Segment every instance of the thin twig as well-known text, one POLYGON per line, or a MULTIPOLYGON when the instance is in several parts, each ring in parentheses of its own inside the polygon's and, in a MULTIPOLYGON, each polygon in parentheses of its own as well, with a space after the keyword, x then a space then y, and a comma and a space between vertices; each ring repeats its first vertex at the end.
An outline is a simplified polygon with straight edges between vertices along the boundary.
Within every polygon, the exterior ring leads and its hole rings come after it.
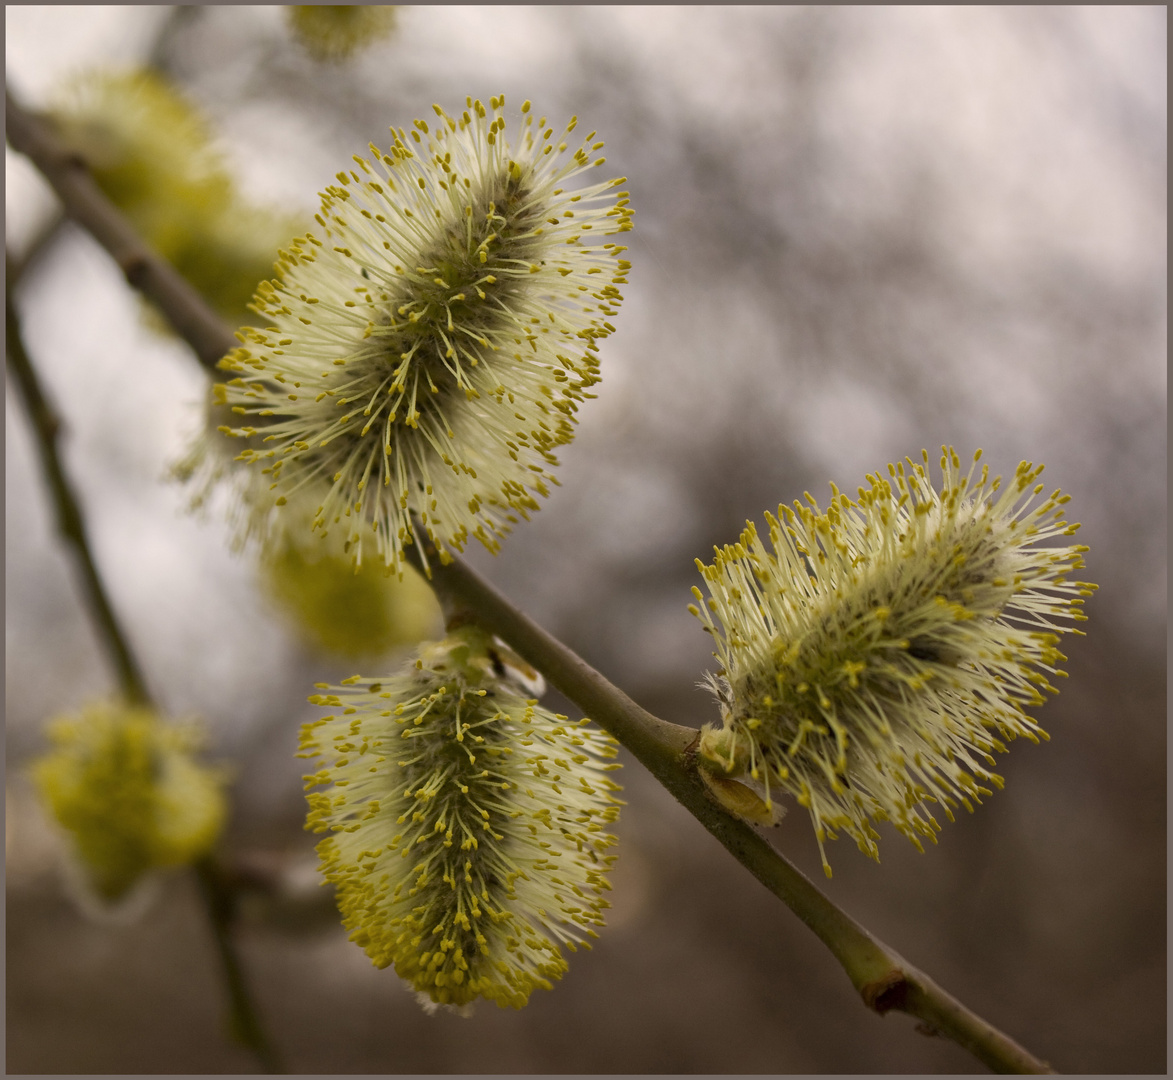
MULTIPOLYGON (((127 701, 149 707, 152 703, 138 663, 111 604, 93 558, 79 502, 61 464, 56 444, 62 425, 44 395, 22 339, 19 318, 13 299, 13 288, 19 277, 18 268, 6 262, 6 364, 30 421, 57 515, 60 531, 71 546, 82 571, 84 590, 101 639, 111 654, 121 691, 127 701)), ((234 910, 234 897, 213 856, 206 856, 195 865, 201 896, 214 935, 230 1005, 231 1034, 253 1052, 267 1073, 283 1073, 277 1054, 261 1026, 259 1015, 249 994, 231 932, 234 910)))
MULTIPOLYGON (((83 517, 77 500, 65 475, 57 448, 61 427, 60 421, 46 399, 23 344, 10 289, 6 289, 6 366, 16 386, 19 396, 32 425, 45 474, 57 513, 58 528, 73 550, 82 574, 84 585, 102 642, 109 652, 122 690, 128 701, 145 705, 150 700, 141 672, 110 602, 92 556, 83 517)), ((10 283, 15 275, 9 270, 8 276, 10 283)))
POLYGON ((212 856, 205 856, 196 862, 194 867, 202 898, 211 923, 230 1000, 230 1022, 232 1033, 239 1042, 253 1051, 267 1073, 280 1074, 286 1072, 274 1047, 262 1026, 247 985, 232 935, 236 911, 236 895, 221 865, 212 856))
POLYGON ((144 67, 152 68, 166 76, 173 75, 173 65, 171 55, 176 39, 188 28, 204 15, 203 7, 196 5, 177 5, 171 7, 157 33, 151 49, 144 61, 144 67))
MULTIPOLYGON (((814 931, 841 963, 867 1006, 877 1012, 902 1011, 920 1019, 925 1029, 949 1037, 996 1072, 1048 1073, 1054 1070, 957 1001, 835 905, 751 827, 729 815, 709 798, 686 753, 697 731, 662 721, 645 711, 561 643, 542 630, 458 560, 444 567, 433 557, 433 583, 452 605, 471 613, 482 626, 503 638, 565 695, 610 732, 744 865, 814 931)), ((8 100, 9 140, 45 172, 72 218, 88 229, 92 219, 107 231, 96 236, 116 259, 130 241, 140 266, 152 267, 158 264, 92 182, 83 192, 77 178, 85 169, 74 159, 62 168, 60 143, 46 127, 8 100), (45 168, 56 168, 70 183, 55 183, 45 168), (23 126, 15 141, 12 137, 12 118, 15 114, 23 126), (103 235, 116 238, 108 244, 103 235)), ((151 297, 208 367, 208 342, 216 342, 215 359, 235 346, 235 340, 182 278, 172 282, 173 288, 148 292, 144 282, 154 280, 153 275, 128 275, 129 282, 151 297), (192 322, 192 311, 199 311, 208 318, 192 322)))

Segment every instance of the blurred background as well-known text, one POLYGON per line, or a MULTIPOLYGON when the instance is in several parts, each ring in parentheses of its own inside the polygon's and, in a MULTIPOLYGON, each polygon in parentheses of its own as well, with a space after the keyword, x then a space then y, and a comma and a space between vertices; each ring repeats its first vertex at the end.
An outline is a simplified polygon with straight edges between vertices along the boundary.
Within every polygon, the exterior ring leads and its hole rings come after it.
MULTIPOLYGON (((654 713, 696 727, 716 714, 695 684, 712 661, 706 636, 687 611, 694 562, 780 502, 855 486, 885 463, 950 443, 1006 474, 1022 459, 1047 462, 1045 481, 1070 493, 1096 594, 1085 638, 1066 640, 1070 677, 1040 716, 1052 742, 1018 746, 998 764, 1007 787, 922 855, 888 829, 877 866, 846 843, 832 845, 829 896, 959 998, 1063 1072, 1157 1073, 1166 1070, 1166 10, 1162 7, 403 7, 393 34, 343 63, 317 62, 294 39, 279 7, 6 7, 8 85, 30 107, 45 107, 77 71, 154 64, 205 113, 245 197, 280 214, 312 215, 320 187, 390 126, 503 91, 514 109, 527 97, 556 124, 574 114, 607 141, 608 169, 628 178, 636 215, 626 302, 602 351, 603 381, 562 461, 562 486, 496 558, 473 550, 469 560, 513 600, 654 713)), ((636 766, 628 768, 610 927, 557 986, 517 1013, 482 1004, 471 1019, 424 1014, 391 971, 377 971, 346 937, 316 879, 294 746, 311 685, 359 670, 304 638, 264 589, 254 558, 231 554, 222 518, 185 515, 186 492, 163 478, 199 428, 206 377, 185 345, 158 332, 97 244, 67 226, 16 295, 28 349, 65 423, 64 459, 81 491, 96 557, 158 699, 172 715, 204 717, 215 757, 235 762, 234 812, 226 849, 280 887, 247 897, 240 944, 268 1024, 294 1072, 614 1073, 974 1072, 976 1062, 951 1043, 919 1035, 908 1017, 867 1013, 828 951, 636 766)), ((176 873, 137 923, 99 926, 78 915, 60 881, 60 841, 33 797, 25 772, 48 719, 114 687, 54 521, 25 418, 11 393, 6 406, 7 1064, 9 1072, 248 1072, 253 1061, 222 1037, 223 995, 192 880, 176 873)), ((55 207, 28 162, 6 149, 6 242, 18 254, 55 207)), ((796 807, 771 839, 823 886, 810 820, 796 807)), ((392 652, 360 670, 393 666, 392 652)))

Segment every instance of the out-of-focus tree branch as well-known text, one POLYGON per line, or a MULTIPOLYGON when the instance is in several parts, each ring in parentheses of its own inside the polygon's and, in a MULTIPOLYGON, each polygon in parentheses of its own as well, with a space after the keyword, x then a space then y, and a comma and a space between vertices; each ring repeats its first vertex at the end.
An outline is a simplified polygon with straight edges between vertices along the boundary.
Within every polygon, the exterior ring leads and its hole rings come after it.
MULTIPOLYGON (((62 424, 46 398, 24 346, 10 287, 6 289, 6 366, 34 430, 35 440, 56 511, 59 531, 72 548, 81 570, 85 591, 103 644, 108 650, 117 673, 120 688, 128 701, 137 704, 148 704, 149 696, 140 668, 107 595, 104 584, 93 560, 82 512, 63 468, 57 446, 62 424)), ((6 273, 9 284, 18 276, 14 267, 6 262, 6 273)))

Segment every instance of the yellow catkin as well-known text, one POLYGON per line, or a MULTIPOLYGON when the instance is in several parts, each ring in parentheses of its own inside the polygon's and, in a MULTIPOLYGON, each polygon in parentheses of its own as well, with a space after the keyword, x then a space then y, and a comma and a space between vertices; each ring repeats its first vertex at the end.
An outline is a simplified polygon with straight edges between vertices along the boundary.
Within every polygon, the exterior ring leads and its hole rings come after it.
MULTIPOLYGON (((164 76, 150 70, 87 73, 64 86, 53 104, 54 122, 65 141, 83 156, 96 181, 153 250, 174 266, 224 318, 236 323, 248 316, 248 306, 259 282, 271 274, 276 250, 298 231, 300 219, 254 206, 241 197, 205 118, 164 76)), ((152 327, 165 328, 164 321, 149 315, 152 327)))
POLYGON ((555 451, 573 439, 577 411, 599 379, 598 343, 611 334, 629 264, 613 238, 631 229, 632 213, 617 180, 571 185, 603 162, 584 149, 569 160, 545 153, 526 102, 517 134, 507 136, 504 99, 493 97, 487 106, 467 98, 468 110, 455 119, 437 105, 432 123, 418 119, 409 131, 393 129, 389 154, 372 144, 370 157, 356 156, 323 193, 317 228, 279 255, 278 278, 259 287, 254 306, 267 317, 266 329, 242 328, 240 347, 220 362, 228 377, 215 387, 221 432, 239 441, 239 460, 259 478, 243 487, 254 506, 248 526, 262 537, 286 515, 285 503, 295 498, 316 508, 311 527, 316 533, 341 535, 353 562, 374 549, 380 562, 399 572, 405 545, 430 537, 444 560, 474 538, 494 552, 512 526, 535 511, 554 484, 555 451))
POLYGON ((355 659, 377 658, 398 647, 413 645, 437 633, 443 624, 439 605, 430 587, 419 574, 408 566, 402 578, 387 574, 380 565, 368 563, 357 569, 344 554, 298 547, 287 534, 284 544, 269 552, 261 563, 261 579, 266 592, 291 619, 309 642, 330 653, 355 659))
POLYGON ((1043 498, 1042 468, 1023 461, 1009 485, 977 468, 980 450, 966 474, 952 448, 944 447, 940 490, 930 482, 928 453, 870 476, 854 501, 832 485, 832 500, 824 512, 811 496, 767 516, 770 550, 750 522, 736 545, 715 550, 712 564, 697 563, 710 595, 691 609, 715 639, 720 670, 708 679, 721 707, 721 726, 706 725, 700 744, 701 761, 720 779, 752 778, 771 797, 787 793, 810 812, 820 849, 842 829, 865 853, 878 858, 876 822, 888 820, 919 848, 941 829, 931 805, 951 820, 956 807, 971 809, 1003 781, 990 768, 1008 741, 1020 736, 1036 741, 1047 736, 1023 709, 1042 704, 1064 657, 1057 647, 1061 632, 1081 633, 1067 623, 1083 621, 1082 604, 1096 586, 1068 578, 1083 566, 1081 545, 1041 546, 1045 540, 1069 536, 1079 527, 1064 520, 1065 497, 1058 490, 1043 498))
POLYGON ((309 700, 336 712, 302 729, 301 755, 322 765, 307 777, 309 808, 306 828, 325 835, 318 847, 323 875, 334 886, 345 926, 377 967, 390 966, 415 989, 424 1006, 466 1006, 480 997, 509 1007, 523 1007, 534 988, 548 989, 568 969, 564 952, 588 941, 602 925, 613 838, 606 830, 618 815, 617 785, 608 778, 616 748, 610 737, 540 708, 528 694, 530 673, 502 644, 469 627, 426 645, 397 673, 384 679, 355 678, 309 700))

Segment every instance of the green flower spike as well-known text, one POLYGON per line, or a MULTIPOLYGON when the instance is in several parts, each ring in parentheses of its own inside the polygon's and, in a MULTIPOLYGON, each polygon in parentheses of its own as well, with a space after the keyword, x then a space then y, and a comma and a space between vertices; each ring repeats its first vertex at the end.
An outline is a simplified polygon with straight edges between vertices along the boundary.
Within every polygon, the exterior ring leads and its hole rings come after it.
POLYGON ((535 988, 549 989, 568 967, 561 946, 573 951, 601 927, 613 839, 605 830, 618 816, 617 786, 607 776, 617 749, 609 737, 540 708, 523 688, 535 674, 501 644, 469 626, 436 643, 422 645, 416 659, 397 675, 377 681, 356 677, 309 700, 338 711, 303 727, 301 756, 322 759, 324 767, 306 778, 309 789, 324 784, 327 790, 310 793, 307 829, 330 834, 317 846, 324 876, 335 886, 344 924, 377 967, 393 966, 429 1011, 437 1005, 464 1007, 480 997, 520 1009, 535 988))
POLYGON ((825 514, 812 497, 768 517, 771 553, 750 522, 737 544, 716 550, 712 566, 697 561, 711 597, 691 609, 715 638, 721 669, 708 683, 720 702, 723 724, 704 728, 698 755, 716 796, 737 813, 750 796, 734 801, 721 797, 730 781, 744 781, 775 814, 772 791, 786 791, 810 811, 826 873, 831 873, 822 844, 842 828, 866 854, 878 858, 874 822, 889 820, 919 848, 941 828, 927 806, 937 802, 948 819, 959 804, 969 810, 1003 780, 987 768, 1013 737, 1048 738, 1023 708, 1042 704, 1063 656, 1056 647, 1062 632, 1081 633, 1054 620, 1083 621, 1081 606, 1096 586, 1067 578, 1082 567, 1083 546, 1038 546, 1044 540, 1076 532, 1062 517, 1069 497, 1056 490, 1035 507, 1042 468, 1023 462, 1005 491, 983 465, 977 486, 971 485, 980 450, 966 476, 952 448, 942 448, 943 488, 936 492, 923 464, 888 466, 888 478, 872 474, 854 502, 836 489, 825 514))
POLYGON ((54 748, 33 765, 33 779, 40 795, 57 822, 70 835, 72 849, 99 901, 109 904, 119 901, 150 870, 189 864, 211 850, 226 819, 223 771, 201 765, 194 755, 203 739, 195 725, 163 724, 151 710, 101 702, 88 707, 78 716, 57 719, 47 729, 54 748))
POLYGON ((493 97, 488 108, 469 97, 467 110, 454 119, 437 106, 435 127, 418 119, 410 132, 398 129, 388 154, 375 146, 322 195, 320 238, 309 234, 280 255, 279 280, 262 285, 253 304, 271 323, 237 333, 242 345, 220 363, 233 377, 215 390, 241 426, 219 429, 247 441, 238 458, 264 475, 269 508, 298 494, 318 508, 311 527, 321 535, 338 526, 352 558, 361 563, 364 547, 372 542, 382 562, 399 572, 404 546, 418 540, 421 525, 446 560, 473 535, 493 552, 511 525, 535 510, 553 483, 554 450, 572 440, 577 407, 598 380, 597 342, 611 333, 628 265, 611 236, 630 230, 632 213, 615 180, 572 189, 572 180, 604 163, 593 131, 565 162, 567 143, 522 105, 524 120, 514 145, 507 139, 503 98, 493 97))

